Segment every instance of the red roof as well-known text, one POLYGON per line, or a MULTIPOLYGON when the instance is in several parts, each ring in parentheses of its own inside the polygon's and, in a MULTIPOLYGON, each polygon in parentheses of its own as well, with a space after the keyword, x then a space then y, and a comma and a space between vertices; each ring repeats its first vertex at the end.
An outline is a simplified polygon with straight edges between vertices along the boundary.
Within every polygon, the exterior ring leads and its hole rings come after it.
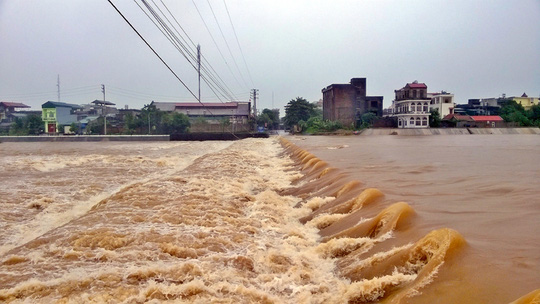
POLYGON ((505 121, 499 116, 471 116, 471 118, 475 121, 483 122, 488 121, 505 121))
POLYGON ((409 86, 411 88, 426 88, 427 90, 427 85, 424 83, 408 83, 407 86, 409 86))
POLYGON ((23 108, 29 108, 31 107, 22 103, 12 102, 0 102, 0 104, 2 104, 6 107, 23 108))
POLYGON ((454 119, 458 121, 473 121, 472 117, 468 115, 450 114, 449 114, 442 118, 442 120, 450 120, 454 119))

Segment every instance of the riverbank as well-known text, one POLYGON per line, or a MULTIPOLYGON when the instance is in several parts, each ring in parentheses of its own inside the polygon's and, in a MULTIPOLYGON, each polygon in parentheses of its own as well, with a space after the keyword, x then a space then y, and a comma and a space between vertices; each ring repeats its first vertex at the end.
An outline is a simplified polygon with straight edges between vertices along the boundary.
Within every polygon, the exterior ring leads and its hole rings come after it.
POLYGON ((0 142, 91 142, 114 141, 122 141, 126 142, 141 141, 147 142, 156 141, 200 141, 217 140, 221 141, 236 140, 248 138, 269 138, 268 134, 264 133, 240 133, 236 134, 230 133, 182 133, 184 134, 162 135, 70 135, 48 136, 0 136, 0 142))
POLYGON ((59 136, 0 136, 0 142, 90 142, 113 141, 170 141, 169 135, 61 135, 59 136))
POLYGON ((540 135, 540 128, 530 127, 525 127, 521 128, 433 128, 411 129, 383 128, 365 129, 360 131, 340 130, 334 132, 311 134, 312 135, 361 135, 365 136, 372 135, 389 135, 412 136, 437 135, 465 135, 488 134, 498 135, 509 134, 529 134, 540 135))
POLYGON ((392 135, 411 136, 434 135, 465 135, 488 134, 498 135, 507 134, 540 134, 540 128, 526 127, 528 128, 436 128, 414 129, 367 129, 362 131, 359 135, 392 135))

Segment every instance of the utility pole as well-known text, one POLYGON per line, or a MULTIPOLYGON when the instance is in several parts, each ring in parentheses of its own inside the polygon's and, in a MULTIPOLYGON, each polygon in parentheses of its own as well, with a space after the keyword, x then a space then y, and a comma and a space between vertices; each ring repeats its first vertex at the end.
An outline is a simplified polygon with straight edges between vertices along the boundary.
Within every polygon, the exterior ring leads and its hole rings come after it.
POLYGON ((60 102, 60 84, 59 73, 57 76, 57 90, 58 98, 58 102, 60 102))
POLYGON ((197 48, 197 53, 198 71, 198 101, 201 102, 201 71, 200 73, 201 65, 201 59, 200 46, 198 43, 197 48))
POLYGON ((253 111, 255 123, 254 121, 255 132, 257 129, 257 110, 256 103, 258 92, 260 90, 256 89, 252 89, 253 105, 253 111))
POLYGON ((102 94, 103 92, 103 98, 102 113, 104 117, 104 135, 107 135, 107 130, 106 115, 105 110, 106 106, 105 91, 105 85, 103 84, 101 84, 102 94))

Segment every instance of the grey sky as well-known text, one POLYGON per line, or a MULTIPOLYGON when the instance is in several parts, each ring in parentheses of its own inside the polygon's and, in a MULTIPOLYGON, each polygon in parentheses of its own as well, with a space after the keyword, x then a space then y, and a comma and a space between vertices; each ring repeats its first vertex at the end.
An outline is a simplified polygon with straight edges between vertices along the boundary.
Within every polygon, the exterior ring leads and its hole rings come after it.
MULTIPOLYGON (((222 0, 209 0, 234 56, 233 61, 222 38, 207 1, 194 0, 228 63, 228 68, 212 41, 191 0, 163 0, 193 41, 201 44, 203 54, 234 94, 241 100, 249 100, 249 89, 258 88, 260 95, 258 108, 272 108, 272 91, 274 95, 274 107, 282 108, 290 100, 300 95, 312 102, 322 98, 321 88, 333 83, 347 83, 352 77, 367 77, 367 95, 384 95, 385 108, 392 102, 393 91, 414 80, 427 83, 429 92, 444 90, 455 93, 457 103, 466 103, 468 98, 498 97, 502 94, 538 96, 540 92, 540 0, 417 0, 413 1, 367 0, 284 0, 253 1, 226 0, 252 79, 252 83, 238 47, 222 0)), ((188 92, 137 36, 106 0, 0 0, 0 100, 23 102, 37 109, 48 100, 57 100, 56 84, 59 73, 61 86, 61 101, 81 104, 102 98, 100 83, 107 86, 107 99, 121 107, 140 108, 151 101, 194 101, 188 92)), ((123 13, 187 84, 193 92, 197 92, 197 73, 154 26, 132 0, 112 0, 123 13)), ((203 101, 218 101, 210 90, 203 84, 203 101)))

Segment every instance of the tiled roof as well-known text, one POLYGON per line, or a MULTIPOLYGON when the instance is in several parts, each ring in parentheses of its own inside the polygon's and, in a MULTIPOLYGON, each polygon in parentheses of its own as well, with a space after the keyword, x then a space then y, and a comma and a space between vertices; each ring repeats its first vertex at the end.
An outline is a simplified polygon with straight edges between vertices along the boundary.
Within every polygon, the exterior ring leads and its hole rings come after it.
POLYGON ((31 107, 22 103, 12 102, 0 102, 0 104, 4 105, 4 107, 24 108, 29 108, 31 107))
POLYGON ((502 120, 504 119, 499 116, 471 116, 471 118, 475 121, 482 121, 480 122, 487 121, 504 121, 502 120))
POLYGON ((427 85, 424 83, 408 83, 407 86, 409 86, 411 88, 427 88, 427 85))
POLYGON ((450 114, 449 114, 442 118, 442 120, 451 120, 453 119, 459 121, 473 121, 472 117, 468 115, 450 114))

